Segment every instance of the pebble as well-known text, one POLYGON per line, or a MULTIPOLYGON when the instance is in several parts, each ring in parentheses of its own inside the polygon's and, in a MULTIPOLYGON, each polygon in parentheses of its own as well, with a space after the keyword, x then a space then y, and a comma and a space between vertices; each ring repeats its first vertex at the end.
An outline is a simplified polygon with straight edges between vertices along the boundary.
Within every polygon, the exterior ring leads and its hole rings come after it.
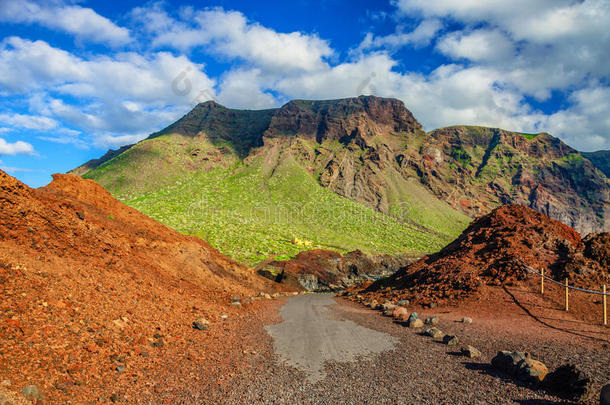
POLYGON ((459 342, 459 338, 456 336, 450 335, 448 335, 443 338, 443 343, 444 343, 449 346, 454 346, 458 344, 459 342))
POLYGON ((445 335, 440 329, 433 327, 425 330, 424 334, 433 338, 443 338, 445 335))
POLYGON ((434 325, 438 324, 438 320, 439 321, 437 316, 431 316, 433 317, 429 317, 424 320, 424 323, 428 325, 434 325))
POLYGON ((402 307, 409 305, 410 303, 410 301, 408 300, 401 300, 396 303, 397 306, 404 306, 402 307))
POLYGON ((462 323, 467 324, 471 324, 473 322, 472 318, 467 317, 463 317, 462 319, 462 323))
POLYGON ((421 320, 416 312, 412 312, 407 322, 407 326, 410 328, 419 328, 424 326, 423 321, 421 320))
POLYGON ((193 329, 202 330, 207 330, 210 323, 207 319, 200 318, 194 322, 193 323, 193 329))
POLYGON ((472 359, 475 358, 480 358, 481 356, 481 352, 477 349, 472 346, 468 345, 466 347, 462 349, 462 353, 463 355, 472 359))
POLYGON ((126 371, 124 370, 126 370, 124 366, 117 366, 115 370, 119 373, 122 373, 126 371))
POLYGON ((228 319, 228 315, 224 314, 219 317, 224 320, 228 319))
POLYGON ((237 301, 233 302, 232 301, 231 306, 238 308, 241 308, 242 306, 241 302, 237 301))
POLYGON ((22 392, 26 399, 33 400, 40 400, 42 399, 42 395, 39 389, 36 385, 30 385, 22 388, 22 392))

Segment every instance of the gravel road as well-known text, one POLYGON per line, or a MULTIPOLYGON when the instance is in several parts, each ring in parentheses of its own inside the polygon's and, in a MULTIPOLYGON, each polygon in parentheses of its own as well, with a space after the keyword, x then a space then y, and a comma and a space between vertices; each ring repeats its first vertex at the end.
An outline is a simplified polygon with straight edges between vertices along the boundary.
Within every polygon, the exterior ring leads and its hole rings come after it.
POLYGON ((331 305, 329 296, 291 297, 280 313, 284 320, 267 328, 275 340, 263 328, 257 336, 259 352, 249 360, 248 372, 233 380, 231 385, 209 393, 214 402, 233 404, 250 403, 281 404, 392 404, 437 403, 458 404, 519 403, 523 404, 556 403, 562 401, 544 392, 520 385, 495 373, 489 366, 490 359, 501 349, 528 350, 552 368, 576 358, 576 363, 587 362, 587 366, 597 379, 604 379, 608 372, 608 345, 594 347, 586 343, 581 345, 570 339, 556 341, 536 332, 533 340, 527 341, 522 334, 512 339, 510 334, 497 333, 475 322, 467 326, 458 322, 455 314, 441 313, 439 327, 447 333, 456 334, 466 343, 474 345, 484 353, 482 359, 472 360, 461 356, 456 349, 421 335, 421 330, 408 329, 373 311, 351 302, 335 298, 337 305, 331 305), (305 353, 314 353, 318 361, 324 361, 324 365, 312 379, 311 372, 318 367, 303 362, 305 353), (374 349, 362 350, 363 345, 354 342, 361 338, 369 345, 371 336, 379 336, 384 343, 373 344, 374 349), (333 322, 350 324, 337 336, 323 325, 337 325, 333 322), (321 348, 304 350, 302 346, 335 345, 335 349, 321 348), (353 344, 362 351, 359 356, 348 346, 353 344), (345 350, 350 354, 344 357, 341 352, 345 350), (354 336, 348 336, 351 331, 357 331, 354 336), (387 348, 392 342, 394 349, 387 348), (308 342, 309 337, 317 343, 308 342))
POLYGON ((328 361, 341 362, 351 362, 360 357, 370 357, 371 355, 394 349, 399 340, 391 335, 363 327, 350 320, 335 318, 331 307, 336 304, 331 295, 316 294, 295 297, 290 299, 280 312, 283 322, 279 324, 267 326, 266 329, 273 339, 275 352, 284 363, 297 369, 304 373, 308 382, 312 384, 322 380, 327 376, 324 372, 324 363, 328 361))

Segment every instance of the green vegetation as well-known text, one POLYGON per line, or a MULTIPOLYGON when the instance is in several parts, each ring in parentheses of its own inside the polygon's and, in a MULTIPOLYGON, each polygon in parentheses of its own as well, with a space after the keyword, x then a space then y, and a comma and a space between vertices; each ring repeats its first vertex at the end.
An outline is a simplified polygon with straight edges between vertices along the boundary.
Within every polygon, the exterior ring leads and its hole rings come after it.
POLYGON ((466 166, 471 163, 471 157, 465 150, 456 148, 453 148, 451 153, 451 157, 460 162, 462 166, 466 166))
POLYGON ((530 133, 516 132, 520 135, 524 137, 529 140, 531 140, 535 138, 540 134, 536 133, 530 133))
POLYGON ((392 199, 403 203, 392 205, 390 215, 383 214, 357 202, 344 198, 321 186, 316 179, 316 173, 310 173, 288 153, 274 159, 268 156, 249 157, 245 163, 229 150, 223 157, 224 167, 217 164, 197 171, 188 170, 190 162, 203 156, 215 156, 219 148, 206 140, 189 138, 178 135, 164 135, 144 142, 88 173, 84 177, 96 180, 122 201, 151 217, 183 233, 199 236, 224 253, 238 260, 249 263, 259 262, 273 255, 280 255, 278 259, 287 260, 305 248, 294 243, 295 238, 313 242, 311 247, 330 249, 343 252, 359 249, 369 253, 428 253, 440 249, 458 235, 468 222, 468 218, 452 210, 443 203, 432 201, 421 185, 414 184, 402 197, 398 194, 392 199), (195 150, 195 142, 199 152, 196 158, 185 152, 195 150))

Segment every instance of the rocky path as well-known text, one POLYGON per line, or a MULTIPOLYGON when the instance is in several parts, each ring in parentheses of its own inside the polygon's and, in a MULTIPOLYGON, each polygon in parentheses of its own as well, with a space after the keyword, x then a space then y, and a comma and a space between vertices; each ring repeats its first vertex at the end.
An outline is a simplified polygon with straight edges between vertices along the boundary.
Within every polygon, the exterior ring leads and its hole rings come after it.
POLYGON ((210 393, 210 399, 222 403, 261 403, 344 404, 481 403, 553 403, 561 400, 544 392, 519 385, 495 373, 489 366, 490 359, 501 349, 528 350, 553 368, 568 361, 587 362, 589 368, 599 379, 608 373, 608 345, 592 345, 585 341, 582 345, 571 338, 555 340, 552 335, 535 332, 532 340, 524 339, 523 332, 513 339, 510 334, 496 333, 481 322, 479 327, 476 317, 471 326, 457 322, 459 314, 441 313, 438 327, 476 346, 483 354, 482 359, 472 360, 461 356, 456 349, 421 335, 421 331, 406 328, 379 314, 355 304, 324 295, 289 298, 280 311, 281 319, 257 332, 260 354, 249 360, 248 373, 235 379, 231 385, 210 393))

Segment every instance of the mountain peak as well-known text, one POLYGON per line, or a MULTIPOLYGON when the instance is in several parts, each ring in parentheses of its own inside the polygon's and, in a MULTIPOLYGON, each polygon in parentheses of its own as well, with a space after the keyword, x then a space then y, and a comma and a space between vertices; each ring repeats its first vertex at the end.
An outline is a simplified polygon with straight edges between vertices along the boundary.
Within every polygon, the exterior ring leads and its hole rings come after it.
POLYGON ((218 103, 214 100, 207 100, 209 101, 202 102, 196 105, 193 110, 200 109, 206 109, 210 110, 217 109, 226 109, 228 108, 218 103))

